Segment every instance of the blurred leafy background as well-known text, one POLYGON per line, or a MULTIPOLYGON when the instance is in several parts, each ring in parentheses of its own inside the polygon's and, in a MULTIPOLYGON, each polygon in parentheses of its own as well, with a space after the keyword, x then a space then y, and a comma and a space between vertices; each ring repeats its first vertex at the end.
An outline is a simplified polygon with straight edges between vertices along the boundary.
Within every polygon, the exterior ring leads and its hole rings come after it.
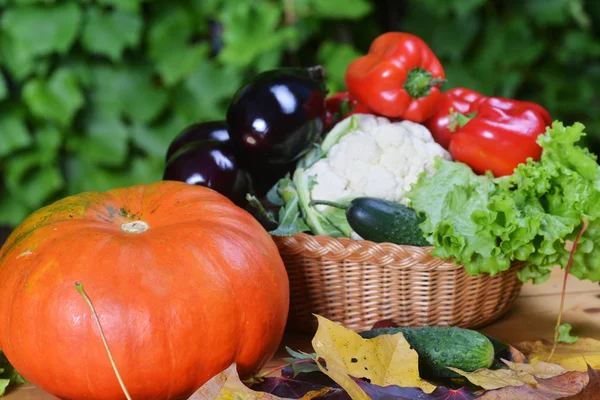
POLYGON ((256 72, 281 66, 305 66, 321 64, 327 68, 330 92, 344 91, 344 70, 350 61, 367 50, 371 41, 383 31, 400 30, 418 34, 432 47, 445 66, 449 82, 443 89, 464 85, 484 93, 535 101, 547 107, 554 118, 570 123, 579 120, 588 127, 588 144, 597 154, 600 148, 600 2, 591 0, 132 0, 0 0, 0 225, 14 226, 33 210, 69 194, 161 180, 167 146, 183 127, 194 122, 224 118, 229 98, 238 87, 256 72))

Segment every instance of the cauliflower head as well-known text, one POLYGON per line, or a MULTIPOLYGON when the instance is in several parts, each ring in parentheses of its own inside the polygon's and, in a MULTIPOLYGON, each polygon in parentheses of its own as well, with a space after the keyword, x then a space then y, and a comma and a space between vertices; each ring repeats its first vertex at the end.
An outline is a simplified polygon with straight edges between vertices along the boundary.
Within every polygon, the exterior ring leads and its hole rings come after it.
MULTIPOLYGON (((435 157, 451 160, 450 154, 434 140, 428 129, 422 125, 410 121, 392 122, 386 118, 363 114, 357 114, 339 123, 328 135, 321 146, 321 158, 305 169, 304 173, 312 179, 310 194, 311 199, 335 201, 365 196, 380 198, 407 205, 409 201, 405 195, 417 181, 420 174, 424 171, 429 174, 433 174, 435 157)), ((324 206, 317 206, 320 211, 324 211, 324 206)))

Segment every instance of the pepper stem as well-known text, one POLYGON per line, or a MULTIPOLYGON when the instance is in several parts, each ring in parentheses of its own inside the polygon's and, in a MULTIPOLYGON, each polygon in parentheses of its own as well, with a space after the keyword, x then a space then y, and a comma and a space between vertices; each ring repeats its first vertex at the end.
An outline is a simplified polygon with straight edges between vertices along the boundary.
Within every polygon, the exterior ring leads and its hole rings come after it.
POLYGON ((449 111, 450 113, 450 123, 448 124, 448 128, 451 132, 455 132, 457 128, 462 128, 472 119, 477 115, 477 111, 467 114, 466 115, 456 111, 451 107, 449 111))
POLYGON ((441 78, 434 78, 431 73, 423 68, 418 67, 412 69, 409 71, 405 82, 403 86, 404 88, 413 99, 417 99, 429 95, 431 88, 444 83, 448 80, 441 78))
POLYGON ((99 330, 102 341, 109 358, 111 365, 116 376, 120 386, 125 396, 129 400, 133 400, 128 392, 119 372, 116 365, 111 352, 109 348, 101 325, 97 314, 91 300, 85 291, 81 282, 76 282, 75 285, 77 291, 83 298, 87 304, 91 311, 96 323, 99 330))
POLYGON ((342 204, 340 203, 323 200, 313 200, 309 202, 309 206, 314 207, 312 206, 319 205, 324 205, 344 210, 348 210, 348 205, 342 204))

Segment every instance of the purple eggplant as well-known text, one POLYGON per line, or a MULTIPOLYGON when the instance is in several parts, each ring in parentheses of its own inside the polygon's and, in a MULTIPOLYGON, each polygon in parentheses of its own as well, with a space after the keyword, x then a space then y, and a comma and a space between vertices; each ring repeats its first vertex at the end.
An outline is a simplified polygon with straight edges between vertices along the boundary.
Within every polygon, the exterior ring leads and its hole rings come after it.
POLYGON ((165 168, 163 176, 163 180, 181 181, 190 184, 205 186, 213 189, 227 197, 239 206, 243 208, 247 207, 246 194, 253 192, 249 173, 239 167, 231 148, 213 140, 196 141, 182 147, 173 154, 165 168))
POLYGON ((225 121, 210 121, 206 122, 193 124, 187 127, 173 139, 167 151, 166 159, 167 163, 176 151, 186 145, 196 141, 213 140, 226 144, 230 143, 230 136, 225 121))
POLYGON ((307 152, 323 132, 326 112, 325 99, 327 92, 325 87, 323 69, 319 67, 305 69, 295 68, 283 68, 260 73, 235 93, 228 108, 226 119, 232 143, 243 165, 252 165, 259 163, 266 167, 288 165, 296 161, 307 152))

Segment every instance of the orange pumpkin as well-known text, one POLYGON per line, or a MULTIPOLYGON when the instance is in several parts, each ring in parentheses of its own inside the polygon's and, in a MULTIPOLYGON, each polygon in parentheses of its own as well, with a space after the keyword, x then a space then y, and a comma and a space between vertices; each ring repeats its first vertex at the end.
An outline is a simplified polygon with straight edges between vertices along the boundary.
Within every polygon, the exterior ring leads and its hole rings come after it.
POLYGON ((257 371, 272 357, 282 338, 289 305, 289 282, 282 260, 271 237, 252 216, 212 189, 178 182, 160 182, 101 193, 89 192, 63 199, 32 214, 10 236, 0 252, 0 347, 17 370, 32 383, 63 399, 116 399, 124 397, 89 308, 73 284, 81 282, 94 305, 107 341, 125 385, 134 399, 185 399, 215 374, 236 362, 241 376, 246 377, 257 371))

